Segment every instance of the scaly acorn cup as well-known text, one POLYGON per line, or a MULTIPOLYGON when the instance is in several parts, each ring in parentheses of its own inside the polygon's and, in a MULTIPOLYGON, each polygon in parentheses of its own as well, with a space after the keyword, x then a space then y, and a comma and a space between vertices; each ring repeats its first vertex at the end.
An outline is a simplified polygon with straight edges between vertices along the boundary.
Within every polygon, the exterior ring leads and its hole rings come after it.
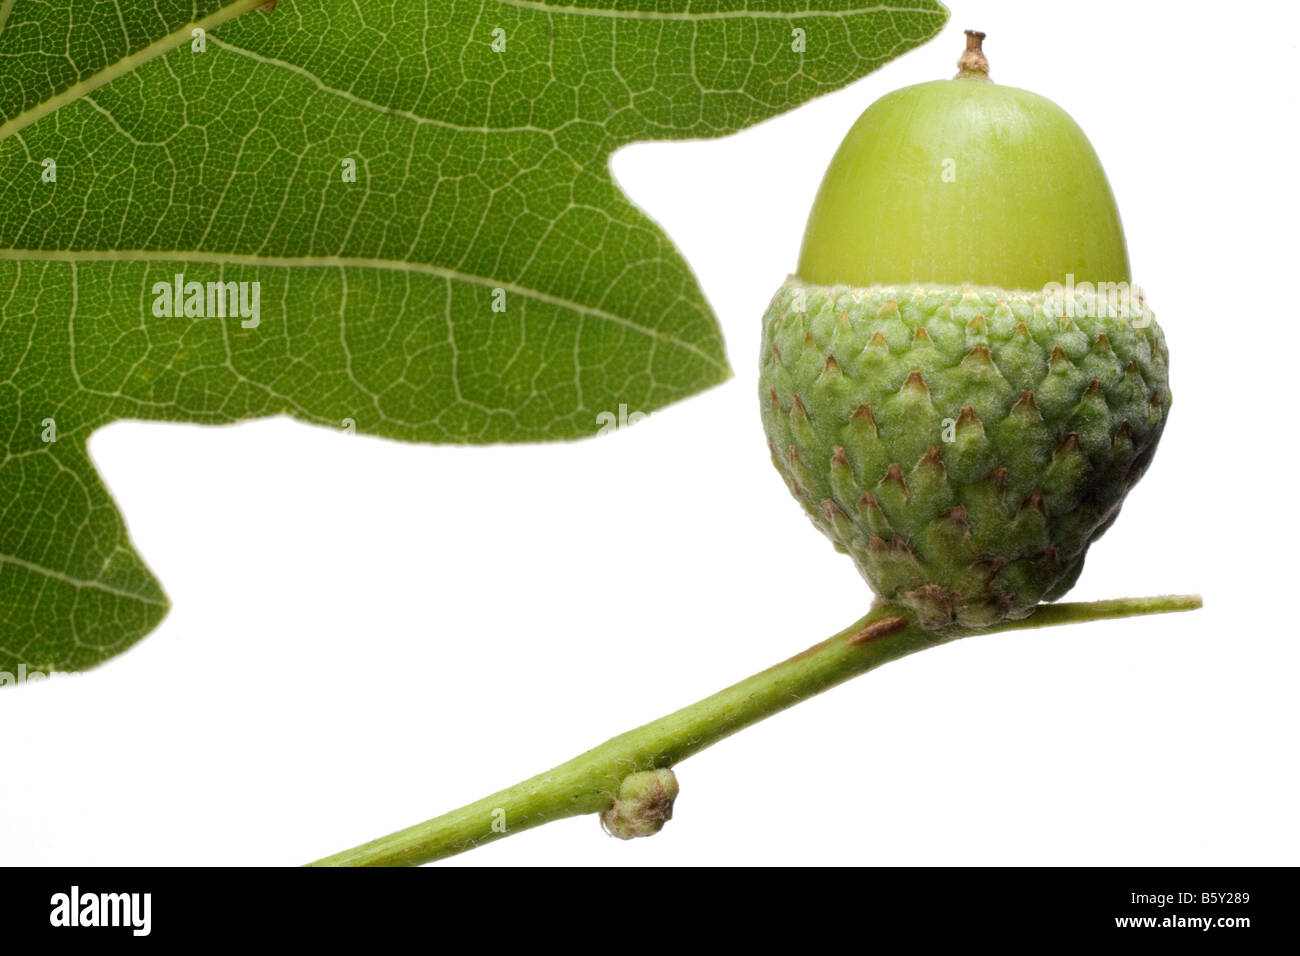
POLYGON ((763 419, 774 463, 812 520, 857 566, 879 597, 910 607, 925 627, 983 626, 1029 614, 1040 602, 1058 599, 1075 583, 1090 544, 1108 528, 1153 455, 1170 406, 1165 338, 1132 282, 1119 214, 1101 164, 1083 132, 1063 110, 1040 95, 990 82, 979 33, 970 32, 956 78, 910 86, 879 99, 859 118, 832 160, 809 218, 797 272, 778 291, 764 317, 760 388, 763 419))

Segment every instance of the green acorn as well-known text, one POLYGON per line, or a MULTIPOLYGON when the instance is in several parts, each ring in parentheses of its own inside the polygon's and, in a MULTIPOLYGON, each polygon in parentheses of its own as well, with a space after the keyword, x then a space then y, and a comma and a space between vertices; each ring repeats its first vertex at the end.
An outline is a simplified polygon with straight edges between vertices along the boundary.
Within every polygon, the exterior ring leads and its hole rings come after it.
POLYGON ((1029 614, 1038 603, 1058 599, 1075 583, 1089 544, 1108 528, 1153 455, 1170 405, 1165 339, 1131 277, 1120 217, 1102 167, 1085 135, 1061 108, 1034 93, 990 82, 979 33, 970 32, 956 78, 908 87, 879 99, 859 118, 832 160, 810 215, 797 272, 778 291, 764 317, 760 387, 763 419, 774 463, 814 523, 855 562, 879 597, 910 607, 926 627, 983 626, 1029 614))

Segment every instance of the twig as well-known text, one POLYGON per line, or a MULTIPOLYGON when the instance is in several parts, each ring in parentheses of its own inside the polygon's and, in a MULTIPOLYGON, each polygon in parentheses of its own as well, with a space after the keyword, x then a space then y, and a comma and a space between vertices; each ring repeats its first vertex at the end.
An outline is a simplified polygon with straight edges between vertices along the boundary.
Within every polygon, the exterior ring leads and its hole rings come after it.
MULTIPOLYGON (((600 813, 608 819, 626 777, 668 768, 743 728, 880 665, 918 651, 967 636, 1201 608, 1200 596, 1181 595, 1044 605, 1027 618, 977 630, 953 628, 933 632, 919 628, 902 608, 882 604, 843 631, 787 660, 700 701, 611 740, 551 770, 451 812, 317 861, 313 866, 363 866, 416 865, 451 856, 490 841, 566 817, 600 813)), ((658 793, 659 825, 671 814, 671 800, 664 801, 661 776, 623 791, 658 793)))

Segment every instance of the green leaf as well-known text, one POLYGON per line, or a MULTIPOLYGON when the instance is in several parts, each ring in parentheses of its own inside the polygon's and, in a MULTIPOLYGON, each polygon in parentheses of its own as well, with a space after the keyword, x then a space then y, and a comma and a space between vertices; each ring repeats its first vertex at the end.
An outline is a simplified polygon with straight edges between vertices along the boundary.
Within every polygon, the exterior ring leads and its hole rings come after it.
POLYGON ((596 432, 599 413, 623 406, 646 413, 724 380, 729 374, 719 330, 694 277, 667 237, 616 188, 607 169, 610 153, 627 142, 728 134, 856 79, 936 34, 947 14, 934 0, 898 0, 879 6, 840 0, 781 0, 751 11, 739 0, 556 3, 528 0, 284 0, 273 12, 249 11, 262 0, 77 4, 0 0, 0 671, 85 669, 124 649, 159 623, 168 608, 163 592, 129 542, 121 517, 85 452, 90 433, 115 419, 224 423, 273 414, 410 441, 479 443, 569 439, 596 432), (203 286, 203 318, 165 300, 177 274, 203 286), (233 311, 216 283, 244 283, 246 314, 233 311))

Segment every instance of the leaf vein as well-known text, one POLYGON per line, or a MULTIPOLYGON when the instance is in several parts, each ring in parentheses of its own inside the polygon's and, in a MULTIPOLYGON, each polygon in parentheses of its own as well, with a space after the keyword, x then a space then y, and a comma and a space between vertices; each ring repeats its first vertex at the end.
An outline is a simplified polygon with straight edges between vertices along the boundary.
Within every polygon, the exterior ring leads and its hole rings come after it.
POLYGON ((92 589, 155 606, 164 607, 169 606, 167 601, 150 598, 146 596, 116 588, 101 581, 80 579, 41 565, 11 555, 0 553, 0 565, 9 565, 62 582, 78 589, 92 589))
POLYGON ((841 18, 872 13, 898 13, 921 14, 946 18, 947 13, 937 10, 889 6, 884 4, 862 8, 839 10, 827 10, 807 9, 803 11, 781 11, 744 9, 701 12, 679 11, 633 10, 585 7, 549 3, 544 0, 496 0, 501 5, 558 15, 586 16, 613 19, 693 22, 735 19, 764 19, 791 20, 815 17, 841 18))
POLYGON ((726 363, 695 344, 612 312, 516 283, 425 263, 369 258, 333 256, 275 257, 245 254, 197 251, 131 250, 36 250, 0 248, 0 261, 69 263, 146 261, 183 263, 194 262, 217 265, 239 265, 274 268, 354 268, 409 273, 413 272, 492 289, 500 288, 512 294, 621 326, 692 353, 723 372, 729 371, 726 363))

